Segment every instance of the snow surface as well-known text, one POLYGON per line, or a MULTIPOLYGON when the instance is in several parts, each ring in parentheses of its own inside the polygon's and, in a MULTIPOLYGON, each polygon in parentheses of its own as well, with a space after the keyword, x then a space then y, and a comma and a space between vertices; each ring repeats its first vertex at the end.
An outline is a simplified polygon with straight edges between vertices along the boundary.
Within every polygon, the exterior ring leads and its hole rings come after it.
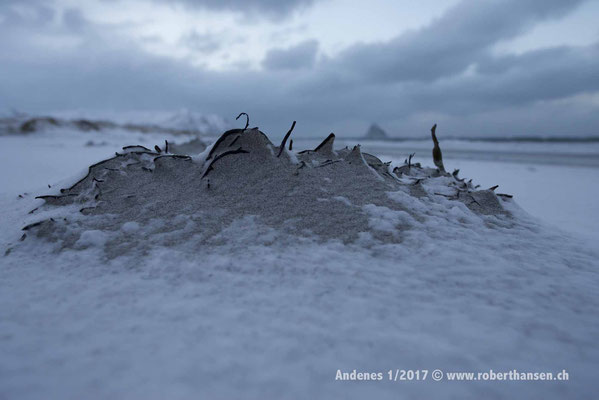
MULTIPOLYGON (((184 215, 165 222, 158 217, 145 224, 123 220, 118 232, 85 231, 75 249, 56 252, 56 244, 30 238, 20 243, 21 228, 35 217, 27 213, 42 202, 32 196, 47 193, 49 184, 68 177, 92 163, 112 154, 118 138, 105 147, 85 146, 87 140, 66 132, 63 136, 0 137, 3 218, 0 233, 2 250, 18 242, 21 246, 0 260, 0 398, 172 398, 428 398, 435 396, 462 398, 593 398, 597 390, 599 283, 597 252, 591 247, 591 224, 576 236, 546 225, 511 202, 504 203, 520 222, 515 228, 489 216, 474 215, 462 204, 440 196, 418 199, 400 190, 386 193, 389 199, 427 215, 419 220, 404 212, 371 204, 362 206, 373 228, 392 233, 398 224, 411 226, 399 243, 381 243, 365 232, 353 243, 309 237, 295 237, 266 225, 250 215, 234 221, 220 233, 225 240, 198 253, 193 252, 195 238, 174 247, 157 227, 172 224, 172 235, 184 234, 191 223, 184 215), (569 382, 334 382, 336 370, 385 371, 391 368, 466 371, 504 370, 570 372, 569 382), (147 252, 106 259, 102 249, 108 235, 158 243, 147 252)), ((599 213, 586 200, 593 189, 593 169, 540 169, 526 173, 528 166, 461 161, 462 175, 501 185, 501 191, 513 194, 520 205, 530 199, 531 210, 593 220, 599 213), (556 200, 550 194, 559 192, 562 184, 563 195, 556 200), (588 206, 584 211, 572 211, 578 204, 588 206), (542 192, 526 198, 532 187, 542 192)), ((55 216, 76 214, 78 207, 57 209, 55 216)), ((344 206, 353 206, 349 198, 331 195, 332 200, 344 206)), ((122 137, 120 145, 139 143, 139 138, 122 137)))
POLYGON ((226 129, 230 128, 230 122, 215 114, 206 114, 193 110, 183 108, 175 111, 159 110, 148 111, 146 110, 132 111, 112 110, 114 111, 93 112, 85 110, 77 110, 56 112, 51 114, 64 118, 75 119, 82 118, 96 120, 109 120, 121 124, 131 124, 154 125, 182 130, 199 131, 206 134, 218 134, 226 129))

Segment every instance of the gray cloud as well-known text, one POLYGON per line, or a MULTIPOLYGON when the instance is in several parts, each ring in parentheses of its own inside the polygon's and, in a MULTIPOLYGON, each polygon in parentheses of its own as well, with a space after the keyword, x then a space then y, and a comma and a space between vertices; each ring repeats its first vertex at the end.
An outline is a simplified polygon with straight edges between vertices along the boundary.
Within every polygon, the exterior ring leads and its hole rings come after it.
POLYGON ((66 28, 75 32, 80 32, 86 27, 88 23, 79 9, 71 8, 66 10, 65 10, 62 16, 62 20, 63 24, 66 28))
POLYGON ((213 53, 217 51, 222 47, 223 43, 221 38, 214 34, 208 33, 200 33, 196 30, 192 30, 181 38, 180 42, 191 50, 197 52, 207 54, 213 53))
POLYGON ((55 19, 55 12, 53 8, 48 6, 39 0, 32 0, 29 2, 24 2, 16 0, 3 0, 0 4, 0 15, 2 18, 2 25, 7 27, 16 26, 29 26, 36 27, 34 26, 44 27, 55 19))
POLYGON ((272 49, 268 51, 262 63, 263 67, 270 70, 289 70, 307 68, 311 67, 315 64, 318 47, 318 42, 315 40, 306 40, 294 46, 284 49, 272 49))
POLYGON ((240 12, 245 14, 260 15, 264 15, 270 17, 284 17, 297 10, 307 8, 313 4, 318 0, 152 0, 152 1, 165 3, 171 5, 177 3, 191 8, 206 9, 224 11, 240 12))
POLYGON ((297 133, 311 135, 331 132, 354 135, 363 133, 370 121, 377 121, 394 133, 427 132, 433 119, 449 132, 460 134, 542 133, 547 134, 598 134, 594 127, 599 126, 599 106, 585 98, 585 94, 599 96, 599 44, 583 47, 554 47, 514 55, 496 56, 489 51, 493 44, 522 32, 536 21, 563 15, 568 9, 561 1, 530 1, 510 2, 464 2, 427 27, 384 43, 356 46, 334 58, 315 63, 318 42, 308 41, 288 49, 272 49, 264 60, 264 71, 244 70, 217 72, 194 68, 181 61, 149 55, 115 33, 86 21, 88 27, 75 33, 82 45, 51 52, 26 39, 30 36, 50 35, 54 28, 44 25, 0 24, 0 108, 16 107, 28 111, 47 111, 76 108, 105 109, 166 109, 186 107, 233 117, 240 111, 250 112, 253 121, 270 133, 285 133, 290 120, 298 119, 297 133), (438 28, 455 21, 451 28, 438 28), (513 7, 505 11, 498 4, 513 7), (494 14, 498 21, 489 20, 494 14))
POLYGON ((421 80, 430 81, 459 73, 485 54, 489 47, 501 40, 512 38, 521 33, 532 23, 549 18, 561 17, 572 9, 583 0, 574 0, 566 2, 562 0, 520 0, 490 1, 466 0, 457 5, 426 27, 402 35, 386 43, 357 45, 347 50, 333 62, 331 68, 346 70, 348 77, 361 80, 366 79, 381 82, 421 80))

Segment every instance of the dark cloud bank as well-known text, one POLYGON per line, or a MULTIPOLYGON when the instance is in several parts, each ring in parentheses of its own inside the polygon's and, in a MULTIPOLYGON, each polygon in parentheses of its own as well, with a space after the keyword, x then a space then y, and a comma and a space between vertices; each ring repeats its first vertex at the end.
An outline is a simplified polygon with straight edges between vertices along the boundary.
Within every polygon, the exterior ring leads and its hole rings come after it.
POLYGON ((158 3, 162 3, 176 6, 181 5, 191 8, 204 9, 220 11, 227 11, 248 14, 252 16, 262 15, 262 16, 279 18, 288 16, 291 13, 299 9, 305 8, 315 3, 315 0, 147 0, 158 3))
MULTIPOLYGON (((426 131, 433 121, 454 135, 505 135, 532 134, 561 135, 598 135, 599 44, 583 47, 556 47, 503 56, 492 55, 491 47, 500 41, 516 37, 543 20, 562 17, 582 1, 518 0, 485 2, 465 0, 426 27, 403 34, 385 43, 355 45, 333 58, 319 57, 317 40, 308 40, 286 49, 272 49, 266 54, 260 71, 213 72, 191 67, 185 63, 146 54, 136 46, 89 23, 76 9, 59 15, 40 3, 32 3, 37 10, 26 17, 11 15, 10 2, 0 7, 4 20, 0 28, 0 107, 39 111, 80 108, 89 109, 166 109, 186 107, 231 117, 240 111, 250 112, 253 122, 274 133, 286 131, 291 120, 298 120, 298 132, 317 136, 329 131, 351 135, 361 134, 371 121, 376 121, 395 134, 411 136, 426 131), (40 34, 57 32, 80 39, 78 46, 47 50, 39 47, 31 38, 40 34), (46 20, 63 21, 58 25, 46 26, 46 20)), ((225 8, 242 7, 250 13, 263 8, 286 15, 311 2, 307 1, 278 2, 274 1, 181 1, 192 7, 225 8)), ((200 35, 186 38, 197 46, 219 47, 217 41, 205 44, 200 35)))

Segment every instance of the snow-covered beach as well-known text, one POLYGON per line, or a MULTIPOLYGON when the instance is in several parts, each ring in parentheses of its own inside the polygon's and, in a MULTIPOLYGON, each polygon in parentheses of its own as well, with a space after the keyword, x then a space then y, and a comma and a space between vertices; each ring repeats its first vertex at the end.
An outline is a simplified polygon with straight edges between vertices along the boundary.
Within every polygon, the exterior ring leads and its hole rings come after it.
MULTIPOLYGON (((150 226, 123 221, 119 234, 123 241, 160 240, 148 251, 107 258, 103 251, 108 239, 102 234, 88 230, 75 247, 56 252, 55 244, 31 236, 19 243, 23 227, 36 218, 28 212, 42 202, 32 197, 72 184, 92 164, 111 156, 124 145, 141 144, 149 148, 167 138, 174 142, 182 138, 156 134, 133 135, 129 132, 90 133, 53 131, 25 136, 0 136, 0 166, 3 176, 1 245, 15 248, 0 261, 0 394, 10 398, 233 398, 375 397, 380 398, 407 398, 436 396, 505 398, 516 389, 521 396, 552 398, 571 396, 592 397, 596 387, 594 369, 599 359, 595 338, 599 333, 598 260, 592 241, 596 238, 595 167, 464 160, 446 157, 445 164, 484 188, 499 184, 500 192, 515 195, 504 207, 519 221, 516 227, 497 225, 493 217, 478 216, 442 196, 433 196, 436 202, 413 200, 400 191, 389 196, 414 210, 433 208, 402 235, 401 242, 378 242, 365 236, 356 242, 291 236, 262 223, 259 217, 244 216, 226 225, 219 243, 194 253, 194 238, 175 246, 167 245, 174 236, 162 236, 150 226), (571 380, 547 382, 335 382, 336 371, 384 372, 395 368, 453 371, 568 371, 571 380)), ((407 216, 373 204, 363 207, 372 229, 394 233, 394 226, 407 216)), ((411 151, 396 144, 374 154, 399 166, 411 151)), ((350 200, 323 191, 323 200, 354 208, 350 200)), ((163 222, 177 227, 194 226, 183 216, 163 222)), ((430 166, 430 151, 418 153, 414 161, 430 166)), ((293 149, 314 148, 297 138, 293 149)))
POLYGON ((599 390, 599 201, 599 30, 599 0, 370 0, 1 0, 0 5, 0 400, 391 399, 595 399, 599 390))

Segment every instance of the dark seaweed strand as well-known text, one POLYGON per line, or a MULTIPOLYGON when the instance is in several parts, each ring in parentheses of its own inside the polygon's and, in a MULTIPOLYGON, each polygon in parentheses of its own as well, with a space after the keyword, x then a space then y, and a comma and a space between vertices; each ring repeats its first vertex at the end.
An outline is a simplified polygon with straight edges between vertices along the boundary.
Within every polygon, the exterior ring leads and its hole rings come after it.
POLYGON ((228 147, 232 147, 240 137, 242 135, 238 135, 229 145, 228 147))
POLYGON ((341 162, 341 160, 328 160, 323 163, 315 167, 315 168, 319 168, 323 167, 336 163, 341 162))
MULTIPOLYGON (((151 151, 131 151, 133 152, 123 153, 116 153, 117 156, 125 156, 133 154, 136 155, 140 155, 147 154, 152 156, 156 156, 162 154, 157 152, 151 151)), ((107 161, 109 160, 104 160, 107 161)))
POLYGON ((284 137, 279 148, 279 153, 278 151, 277 157, 279 157, 284 149, 287 141, 293 130, 296 124, 296 121, 293 121, 291 127, 284 137))
POLYGON ((116 156, 105 160, 103 160, 90 166, 89 165, 88 172, 85 176, 70 187, 66 189, 60 189, 60 192, 63 193, 66 191, 72 190, 73 188, 82 182, 89 177, 92 171, 92 169, 114 159, 115 158, 124 156, 126 154, 117 154, 116 156))
POLYGON ((332 140, 335 138, 335 134, 333 133, 331 133, 331 134, 327 136, 328 137, 324 139, 314 150, 316 152, 319 150, 331 140, 332 140))
POLYGON ((243 132, 243 130, 239 129, 233 129, 228 131, 227 131, 221 135, 217 141, 216 141, 208 155, 208 156, 206 160, 212 159, 211 158, 216 150, 223 141, 228 137, 234 134, 239 134, 243 132))
MULTIPOLYGON (((60 189, 60 192, 63 193, 66 191, 71 190, 90 176, 92 169, 96 167, 106 163, 118 157, 122 157, 127 156, 131 154, 141 155, 146 154, 154 156, 158 156, 160 154, 155 152, 147 151, 139 151, 135 152, 131 152, 122 154, 119 153, 115 153, 115 157, 103 160, 88 167, 88 172, 85 176, 70 187, 66 189, 60 189)), ((114 171, 118 171, 118 169, 109 168, 105 168, 105 169, 114 171)), ((139 146, 142 147, 144 146, 139 146)))
MULTIPOLYGON (((122 154, 118 153, 115 153, 115 157, 113 157, 101 161, 92 165, 88 169, 88 173, 81 179, 75 183, 71 187, 64 189, 60 189, 60 192, 63 193, 72 189, 79 184, 89 177, 92 172, 92 169, 96 167, 106 163, 118 157, 123 157, 128 155, 133 154, 139 155, 146 154, 154 156, 158 156, 160 154, 147 150, 149 151, 139 151, 126 153, 122 154)), ((143 146, 127 146, 122 149, 136 147, 141 147, 146 148, 143 146)), ((105 168, 111 170, 117 170, 119 169, 105 168)))
POLYGON ((35 199, 44 199, 42 200, 51 199, 59 199, 69 197, 74 197, 79 196, 79 194, 69 193, 70 194, 60 195, 46 195, 36 196, 35 199))
POLYGON ((240 147, 238 149, 234 150, 227 151, 220 154, 214 158, 208 167, 205 173, 202 175, 201 180, 209 174, 209 172, 213 170, 213 165, 220 159, 228 155, 243 153, 249 153, 248 151, 244 150, 240 147))
POLYGON ((153 160, 154 162, 159 159, 162 158, 169 158, 178 159, 191 160, 191 157, 186 155, 168 154, 170 155, 160 155, 154 158, 153 160))
POLYGON ((246 117, 246 123, 244 128, 243 129, 244 131, 248 128, 249 124, 249 115, 247 113, 243 112, 236 117, 236 121, 237 120, 243 115, 247 116, 246 117))
POLYGON ((415 155, 415 153, 413 153, 409 155, 408 162, 408 169, 411 169, 412 164, 411 163, 412 159, 415 155))
POLYGON ((167 140, 165 140, 165 153, 168 153, 169 151, 169 145, 167 140))
POLYGON ((125 150, 131 148, 135 148, 137 147, 142 148, 147 151, 150 152, 152 151, 144 146, 140 145, 128 145, 130 146, 126 146, 121 149, 125 150))
POLYGON ((30 229, 41 225, 42 224, 46 222, 55 221, 52 219, 48 219, 40 221, 28 225, 22 228, 23 231, 26 231, 30 229))

